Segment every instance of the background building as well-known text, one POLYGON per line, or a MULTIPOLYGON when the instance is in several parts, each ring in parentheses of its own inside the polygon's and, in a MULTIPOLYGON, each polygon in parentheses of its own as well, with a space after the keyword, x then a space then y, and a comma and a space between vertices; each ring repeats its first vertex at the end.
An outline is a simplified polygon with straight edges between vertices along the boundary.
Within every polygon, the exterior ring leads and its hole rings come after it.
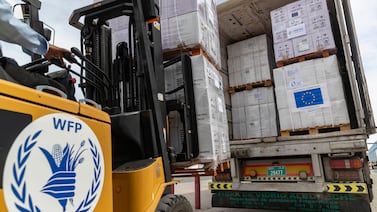
POLYGON ((369 161, 373 162, 377 162, 377 142, 375 143, 370 147, 368 151, 369 161))

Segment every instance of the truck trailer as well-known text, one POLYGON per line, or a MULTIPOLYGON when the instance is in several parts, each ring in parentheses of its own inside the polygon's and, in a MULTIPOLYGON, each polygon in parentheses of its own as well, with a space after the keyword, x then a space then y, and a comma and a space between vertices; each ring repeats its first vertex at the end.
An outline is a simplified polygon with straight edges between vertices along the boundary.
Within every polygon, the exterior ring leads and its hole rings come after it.
POLYGON ((231 159, 230 168, 217 175, 209 186, 212 191, 212 207, 265 209, 300 211, 370 211, 370 203, 373 199, 372 187, 366 151, 368 137, 375 132, 375 125, 350 4, 350 0, 300 1, 282 0, 284 1, 233 0, 223 2, 217 6, 221 44, 222 72, 226 81, 229 76, 229 91, 231 99, 227 103, 228 113, 234 117, 229 119, 231 159), (270 78, 253 76, 255 80, 249 83, 244 81, 247 59, 241 59, 245 48, 252 47, 260 35, 264 36, 270 67, 270 78), (260 105, 257 110, 242 109, 235 100, 250 101, 268 101, 262 98, 272 98, 273 105, 271 110, 264 111, 260 105), (330 40, 307 35, 317 33, 324 23, 320 19, 328 15, 330 40), (325 12, 315 18, 304 15, 325 6, 325 12), (242 121, 255 114, 259 115, 258 122, 246 122, 243 127, 242 121), (289 45, 284 42, 284 35, 285 41, 300 38, 298 42, 289 45), (342 104, 338 105, 332 101, 342 95, 342 104), (238 68, 233 55, 241 57, 238 68), (324 39, 329 48, 319 48, 324 39), (277 122, 264 124, 271 116, 277 122), (262 89, 271 90, 272 96, 268 96, 262 89), (258 126, 261 132, 249 134, 258 126), (235 75, 237 69, 241 70, 241 77, 235 75), (332 74, 337 74, 336 80, 330 79, 332 74), (275 133, 267 134, 273 128, 275 133), (280 37, 279 32, 287 33, 280 37))

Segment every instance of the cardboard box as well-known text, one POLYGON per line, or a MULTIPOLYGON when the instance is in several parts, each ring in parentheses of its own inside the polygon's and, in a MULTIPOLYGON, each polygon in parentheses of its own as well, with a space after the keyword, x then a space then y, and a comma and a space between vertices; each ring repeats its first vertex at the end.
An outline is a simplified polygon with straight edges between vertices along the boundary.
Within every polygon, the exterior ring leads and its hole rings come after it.
MULTIPOLYGON (((238 57, 230 57, 233 56, 229 53, 228 52, 229 58, 227 64, 228 62, 228 72, 230 73, 234 72, 238 72, 241 71, 241 57, 237 56, 238 57)), ((229 48, 228 49, 229 51, 229 48)))
POLYGON ((177 152, 181 152, 183 151, 184 141, 184 128, 179 112, 175 111, 171 111, 168 115, 169 125, 169 137, 170 135, 169 141, 171 141, 170 146, 174 147, 174 150, 177 152))
POLYGON ((274 44, 277 44, 288 41, 287 31, 288 25, 289 24, 281 24, 281 27, 285 26, 284 27, 284 29, 279 31, 273 32, 273 38, 274 44))
POLYGON ((242 56, 243 55, 254 55, 251 53, 256 53, 260 51, 266 50, 268 46, 268 40, 267 36, 265 34, 258 36, 254 37, 241 41, 235 43, 227 46, 228 56, 229 59, 242 56))
POLYGON ((309 14, 309 16, 314 13, 323 12, 323 11, 327 12, 327 4, 326 0, 306 0, 307 10, 307 11, 309 14))
POLYGON ((244 92, 236 92, 231 94, 231 100, 232 110, 236 108, 244 107, 245 103, 244 105, 244 92))
POLYGON ((244 102, 243 106, 249 106, 265 104, 271 103, 275 103, 273 87, 259 87, 261 88, 257 88, 250 91, 247 90, 240 93, 243 93, 242 101, 244 102))
MULTIPOLYGON (((189 48, 201 46, 211 58, 217 66, 221 66, 220 46, 216 6, 214 0, 165 0, 161 2, 161 17, 160 22, 162 46, 163 50, 179 48, 189 48)), ((124 16, 109 20, 110 27, 112 28, 113 38, 113 52, 115 52, 115 47, 118 41, 128 40, 128 36, 129 18, 124 16)))
POLYGON ((288 14, 287 13, 288 19, 302 18, 308 16, 307 8, 307 4, 306 0, 301 0, 303 1, 296 1, 285 6, 288 14))
POLYGON ((275 103, 268 103, 266 104, 262 104, 251 106, 246 107, 246 115, 247 113, 246 122, 246 126, 247 134, 246 132, 247 138, 272 137, 277 136, 277 129, 276 114, 275 103))
POLYGON ((307 23, 308 29, 308 34, 311 34, 320 31, 327 30, 331 30, 330 16, 329 15, 328 11, 318 11, 320 12, 312 13, 309 17, 309 22, 307 23))
POLYGON ((337 58, 334 54, 333 56, 296 63, 280 68, 274 69, 274 77, 276 98, 276 102, 279 114, 280 126, 281 130, 291 130, 323 126, 331 126, 350 123, 346 105, 341 77, 339 71, 337 58))
POLYGON ((129 16, 119 16, 121 17, 114 18, 109 20, 109 25, 112 29, 114 31, 119 31, 124 29, 128 29, 129 27, 129 16))
POLYGON ((246 82, 243 79, 244 74, 240 71, 239 72, 235 72, 229 73, 229 86, 233 87, 235 86, 244 84, 246 82))
POLYGON ((290 40, 283 42, 274 44, 274 48, 275 60, 278 61, 286 60, 290 58, 293 58, 294 56, 293 44, 291 40, 290 40))
POLYGON ((199 142, 199 158, 202 160, 210 159, 208 160, 222 161, 230 158, 229 144, 228 125, 225 103, 223 86, 221 76, 214 66, 203 56, 195 56, 192 57, 194 93, 195 99, 197 119, 197 123, 199 142))
POLYGON ((260 36, 254 37, 249 39, 232 44, 227 46, 228 52, 228 60, 229 82, 230 86, 232 87, 265 80, 271 80, 271 68, 272 54, 269 40, 265 34, 260 36))
POLYGON ((189 48, 201 46, 211 58, 215 61, 216 65, 220 65, 221 61, 220 50, 220 44, 218 32, 218 27, 214 28, 209 26, 202 16, 200 16, 198 12, 193 12, 181 15, 172 17, 168 19, 168 29, 166 33, 164 30, 162 35, 164 42, 163 49, 189 48))
POLYGON ((315 51, 319 51, 329 49, 335 49, 336 47, 335 43, 331 29, 327 30, 325 30, 316 32, 312 34, 312 38, 315 51))
POLYGON ((330 18, 326 0, 299 0, 272 11, 270 13, 271 17, 272 31, 274 44, 275 58, 276 61, 287 60, 287 59, 297 57, 318 51, 335 48, 335 42, 332 34, 330 18), (293 51, 290 53, 290 46, 289 42, 292 42, 293 51), (323 37, 319 32, 324 32, 323 37))
POLYGON ((272 31, 275 32, 279 32, 285 30, 287 26, 286 25, 288 21, 288 14, 287 9, 286 7, 282 7, 275 10, 272 10, 270 13, 272 25, 272 31))
POLYGON ((160 21, 161 25, 161 40, 162 44, 161 42, 162 47, 168 46, 169 44, 169 42, 170 36, 168 36, 169 34, 169 20, 167 19, 163 19, 160 21))
MULTIPOLYGON (((230 158, 229 139, 228 122, 228 118, 224 95, 224 87, 223 80, 220 74, 212 64, 208 61, 206 57, 200 55, 191 57, 192 63, 193 82, 195 102, 197 125, 199 145, 199 155, 197 159, 201 162, 212 162, 215 166, 219 162, 226 160, 230 158)), ((178 87, 183 84, 183 80, 181 68, 181 62, 165 68, 165 78, 167 79, 165 85, 167 91, 178 87)), ((166 95, 166 100, 183 99, 183 91, 180 91, 175 94, 166 95)), ((178 126, 173 129, 176 137, 179 136, 179 125, 175 124, 174 126, 178 126)), ((180 143, 172 145, 180 148, 180 143)), ((181 142, 178 138, 176 142, 181 142)))
POLYGON ((201 11, 201 15, 204 16, 205 12, 206 11, 202 11, 205 9, 205 1, 203 0, 165 0, 161 1, 161 11, 162 11, 161 15, 161 19, 166 19, 177 16, 197 11, 201 11))
POLYGON ((293 46, 294 55, 297 57, 298 56, 305 55, 316 51, 316 50, 313 43, 312 36, 308 35, 307 36, 303 36, 296 38, 292 40, 293 46))
POLYGON ((243 106, 241 107, 232 107, 232 123, 245 123, 246 121, 246 116, 245 107, 243 106))
POLYGON ((222 78, 223 90, 224 95, 225 105, 231 105, 230 95, 228 91, 229 87, 229 77, 225 74, 222 72, 220 72, 221 78, 222 78))
POLYGON ((247 137, 247 134, 246 123, 233 123, 233 139, 235 140, 239 139, 243 139, 247 137))
POLYGON ((241 54, 239 53, 239 49, 241 45, 240 41, 235 43, 227 46, 228 62, 234 58, 238 58, 241 54))
POLYGON ((256 88, 252 90, 247 90, 240 92, 233 93, 231 97, 232 101, 232 119, 233 127, 234 139, 246 139, 251 138, 270 137, 277 136, 276 110, 275 105, 274 95, 274 91, 273 87, 263 87, 259 88, 256 88))
MULTIPOLYGON (((165 90, 166 92, 171 91, 183 85, 183 75, 181 69, 182 69, 181 61, 177 63, 167 67, 164 69, 165 73, 165 90)), ((179 100, 184 101, 184 93, 183 89, 178 91, 171 94, 166 94, 165 97, 166 100, 179 100)))
POLYGON ((218 67, 221 67, 220 45, 216 7, 215 1, 211 0, 166 0, 161 1, 162 7, 161 24, 168 24, 167 29, 162 30, 163 49, 168 50, 168 49, 183 48, 201 47, 211 58, 218 67))

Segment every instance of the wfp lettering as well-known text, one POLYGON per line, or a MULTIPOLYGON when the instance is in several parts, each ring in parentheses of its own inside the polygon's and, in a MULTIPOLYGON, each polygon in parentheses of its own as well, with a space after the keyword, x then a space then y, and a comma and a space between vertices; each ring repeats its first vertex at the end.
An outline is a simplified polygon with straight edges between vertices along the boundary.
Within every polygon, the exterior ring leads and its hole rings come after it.
POLYGON ((59 118, 53 117, 53 122, 54 128, 58 130, 71 132, 71 130, 74 130, 75 134, 76 133, 82 129, 82 125, 80 123, 67 120, 64 120, 59 118))

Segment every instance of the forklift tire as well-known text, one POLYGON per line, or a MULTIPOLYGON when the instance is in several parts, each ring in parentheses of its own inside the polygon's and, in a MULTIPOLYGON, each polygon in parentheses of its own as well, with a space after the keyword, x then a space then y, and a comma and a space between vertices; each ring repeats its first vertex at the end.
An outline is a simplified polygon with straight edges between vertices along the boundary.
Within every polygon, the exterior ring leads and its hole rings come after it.
POLYGON ((169 194, 162 197, 157 207, 156 212, 192 212, 193 210, 189 201, 184 196, 180 195, 169 194))

